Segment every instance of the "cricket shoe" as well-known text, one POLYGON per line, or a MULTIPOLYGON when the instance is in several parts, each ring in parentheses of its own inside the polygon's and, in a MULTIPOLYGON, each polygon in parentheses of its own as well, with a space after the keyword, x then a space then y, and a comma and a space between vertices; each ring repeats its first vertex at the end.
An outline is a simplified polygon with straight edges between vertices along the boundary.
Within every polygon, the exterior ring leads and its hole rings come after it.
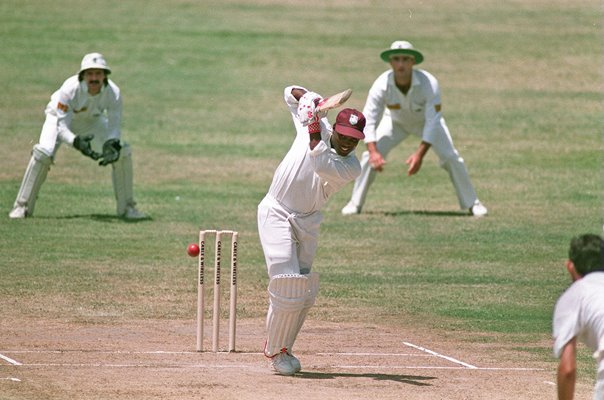
POLYGON ((289 361, 291 365, 296 373, 301 371, 302 368, 299 359, 289 352, 289 351, 285 353, 289 359, 289 361))
POLYGON ((346 206, 342 208, 341 212, 343 216, 358 214, 361 212, 360 207, 356 206, 351 200, 346 206))
POLYGON ((21 219, 26 218, 27 214, 27 211, 25 207, 19 206, 17 206, 13 208, 9 214, 10 219, 21 219))
POLYGON ((128 206, 125 212, 122 216, 124 219, 129 220, 139 220, 148 218, 146 214, 140 211, 133 206, 128 206))
POLYGON ((281 352, 273 356, 269 357, 271 361, 270 360, 271 365, 277 374, 287 376, 292 376, 297 372, 295 368, 290 361, 293 356, 287 355, 287 351, 284 347, 281 352))
POLYGON ((487 208, 478 200, 476 200, 474 204, 470 209, 470 214, 476 217, 483 217, 483 216, 487 215, 487 208))

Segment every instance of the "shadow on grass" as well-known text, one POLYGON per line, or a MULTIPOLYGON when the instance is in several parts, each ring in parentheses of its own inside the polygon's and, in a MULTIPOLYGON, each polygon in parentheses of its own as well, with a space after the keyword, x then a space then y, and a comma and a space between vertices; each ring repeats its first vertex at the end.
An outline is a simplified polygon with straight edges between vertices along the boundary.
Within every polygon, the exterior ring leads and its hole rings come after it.
POLYGON ((426 376, 399 375, 393 374, 365 373, 332 373, 310 372, 301 372, 294 375, 294 377, 304 379, 324 379, 347 378, 368 378, 379 381, 390 381, 419 386, 433 386, 429 383, 420 381, 424 381, 436 379, 436 377, 426 376))
POLYGON ((121 222, 126 223, 138 223, 150 221, 154 219, 149 216, 139 219, 126 219, 122 217, 118 217, 117 215, 101 214, 74 214, 76 215, 53 216, 39 217, 35 217, 38 219, 66 220, 75 219, 88 219, 93 221, 109 223, 121 222))
POLYGON ((376 215, 393 216, 416 215, 444 217, 473 217, 466 211, 439 211, 417 210, 403 210, 401 211, 369 211, 365 214, 376 215))

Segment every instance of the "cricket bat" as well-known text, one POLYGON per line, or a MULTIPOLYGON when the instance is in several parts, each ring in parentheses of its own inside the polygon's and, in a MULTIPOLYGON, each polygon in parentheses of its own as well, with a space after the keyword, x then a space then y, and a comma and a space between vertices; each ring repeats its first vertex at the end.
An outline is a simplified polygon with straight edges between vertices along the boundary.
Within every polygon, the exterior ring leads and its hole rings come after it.
POLYGON ((315 109, 317 111, 325 111, 339 107, 345 103, 350 97, 352 93, 352 89, 347 89, 341 92, 325 98, 319 102, 315 109))

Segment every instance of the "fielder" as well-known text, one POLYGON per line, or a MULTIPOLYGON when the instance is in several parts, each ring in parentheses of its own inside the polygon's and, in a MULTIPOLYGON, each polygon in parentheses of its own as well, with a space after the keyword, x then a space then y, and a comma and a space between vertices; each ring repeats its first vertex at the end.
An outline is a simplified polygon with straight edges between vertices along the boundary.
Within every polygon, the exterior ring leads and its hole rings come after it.
POLYGON ((583 342, 594 352, 593 356, 598 364, 597 371, 597 380, 593 400, 604 400, 604 243, 599 235, 585 234, 571 240, 569 252, 569 258, 566 263, 566 267, 573 281, 572 285, 561 295, 556 304, 553 316, 554 355, 560 359, 557 376, 558 399, 562 400, 573 399, 576 376, 576 354, 577 340, 583 342))
POLYGON ((335 124, 331 127, 324 112, 316 111, 315 106, 322 97, 299 86, 288 86, 284 92, 284 98, 291 114, 296 131, 296 136, 290 149, 276 170, 269 191, 258 207, 258 224, 259 234, 266 261, 269 278, 269 307, 267 315, 267 339, 264 352, 271 360, 272 366, 277 373, 283 375, 292 375, 301 370, 300 361, 292 354, 292 348, 308 312, 315 302, 319 287, 319 276, 311 268, 316 252, 320 225, 323 217, 320 211, 330 196, 355 179, 360 174, 360 165, 354 153, 355 148, 364 135, 365 118, 361 112, 347 108, 338 113, 335 124))
POLYGON ((408 168, 407 175, 411 176, 419 172, 424 156, 432 147, 440 161, 440 166, 447 171, 456 192, 460 207, 476 217, 487 215, 487 210, 478 199, 468 174, 464 161, 454 147, 450 133, 441 112, 441 97, 438 82, 434 76, 427 72, 413 67, 423 61, 423 54, 415 49, 411 43, 404 41, 395 41, 390 48, 381 53, 382 60, 390 63, 391 69, 381 74, 374 82, 369 92, 363 112, 367 119, 367 124, 365 130, 367 151, 363 153, 361 161, 362 173, 355 181, 351 199, 342 210, 343 215, 359 214, 365 202, 368 191, 378 172, 383 170, 388 153, 410 135, 418 136, 422 140, 418 148, 406 161, 408 168))
POLYGON ((32 217, 38 194, 58 150, 62 142, 72 146, 86 156, 99 161, 99 165, 104 166, 111 164, 114 193, 117 201, 117 216, 131 220, 147 218, 145 214, 136 209, 133 194, 133 171, 130 145, 121 141, 121 131, 122 99, 119 87, 107 77, 112 72, 102 54, 91 53, 84 56, 77 74, 68 78, 58 90, 52 94, 51 99, 45 110, 46 117, 38 144, 34 145, 31 158, 26 170, 12 210, 9 214, 9 218, 19 218, 32 217))

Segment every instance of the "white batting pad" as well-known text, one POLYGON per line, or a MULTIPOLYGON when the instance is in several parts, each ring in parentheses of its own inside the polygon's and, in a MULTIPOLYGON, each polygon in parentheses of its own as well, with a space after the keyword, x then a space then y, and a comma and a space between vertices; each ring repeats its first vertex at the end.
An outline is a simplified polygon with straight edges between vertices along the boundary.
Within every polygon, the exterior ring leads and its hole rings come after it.
POLYGON ((112 181, 117 204, 117 212, 118 216, 124 215, 126 211, 127 205, 134 205, 133 194, 133 171, 130 145, 123 143, 119 158, 116 162, 112 163, 112 181))
POLYGON ((29 216, 33 215, 36 200, 41 186, 45 180, 52 161, 51 157, 37 145, 35 145, 32 152, 32 156, 26 169, 21 186, 14 204, 14 207, 25 207, 29 216))
POLYGON ((295 340, 303 325, 307 315, 310 309, 314 306, 319 289, 319 273, 312 272, 306 276, 308 277, 308 282, 307 289, 305 293, 304 306, 298 318, 293 338, 290 343, 287 343, 287 349, 291 352, 295 340))
POLYGON ((308 280, 308 284, 307 289, 305 296, 305 307, 311 307, 314 305, 319 289, 319 274, 315 272, 312 272, 307 275, 308 280))
POLYGON ((279 274, 270 279, 268 291, 270 304, 267 319, 267 334, 268 336, 265 351, 266 356, 271 356, 280 352, 284 348, 292 344, 297 332, 298 322, 299 316, 305 305, 305 300, 308 284, 308 280, 307 276, 298 274, 279 274))

